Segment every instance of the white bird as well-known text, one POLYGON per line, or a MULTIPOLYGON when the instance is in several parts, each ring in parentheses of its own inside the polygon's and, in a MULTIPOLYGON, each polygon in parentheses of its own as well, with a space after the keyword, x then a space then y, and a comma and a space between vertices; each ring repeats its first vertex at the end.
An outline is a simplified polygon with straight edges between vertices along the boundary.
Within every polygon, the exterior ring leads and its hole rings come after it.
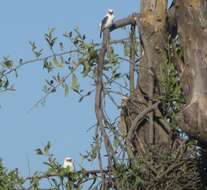
POLYGON ((72 159, 73 158, 67 157, 64 159, 63 168, 70 168, 70 171, 73 172, 74 172, 74 165, 72 159))
POLYGON ((101 38, 103 30, 106 28, 110 27, 113 23, 114 17, 113 10, 112 9, 108 9, 108 11, 106 15, 102 20, 100 24, 100 29, 101 27, 100 32, 100 38, 101 38))

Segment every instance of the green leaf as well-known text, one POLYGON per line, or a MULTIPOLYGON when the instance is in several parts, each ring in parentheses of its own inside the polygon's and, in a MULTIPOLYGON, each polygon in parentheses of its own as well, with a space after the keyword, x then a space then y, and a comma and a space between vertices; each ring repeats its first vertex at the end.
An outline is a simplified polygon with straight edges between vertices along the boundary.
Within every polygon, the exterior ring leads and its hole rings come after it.
POLYGON ((33 51, 37 59, 38 58, 42 55, 42 53, 43 49, 42 49, 38 51, 33 51))
POLYGON ((119 138, 118 140, 115 136, 113 143, 113 145, 116 149, 118 147, 119 143, 119 138))
POLYGON ((63 56, 60 57, 60 62, 62 65, 63 67, 65 63, 63 56))
POLYGON ((75 189, 77 190, 81 190, 81 186, 79 186, 75 189))
POLYGON ((14 71, 16 79, 18 77, 18 73, 16 69, 14 71))
POLYGON ((44 148, 44 153, 47 154, 49 153, 49 149, 51 148, 51 145, 49 141, 46 146, 44 148))
POLYGON ((36 154, 39 155, 43 155, 43 153, 41 149, 39 148, 35 150, 36 154))
POLYGON ((88 61, 85 61, 83 64, 83 69, 82 73, 84 77, 87 76, 91 69, 89 64, 88 61))
POLYGON ((64 46, 62 42, 59 43, 60 49, 62 52, 64 50, 64 46))
POLYGON ((129 51, 130 53, 129 46, 129 45, 126 41, 124 44, 124 54, 125 56, 129 56, 129 51))
POLYGON ((11 69, 9 68, 13 67, 13 61, 7 57, 4 57, 3 64, 6 68, 11 69))
POLYGON ((47 59, 45 59, 44 62, 43 68, 46 68, 48 70, 48 74, 53 68, 52 63, 50 61, 49 63, 47 59))
POLYGON ((72 78, 72 87, 71 85, 72 90, 76 91, 74 92, 79 92, 79 88, 80 86, 79 85, 77 76, 73 73, 72 78))
POLYGON ((54 56, 52 60, 53 65, 58 66, 56 67, 62 68, 64 65, 57 60, 56 56, 54 56))
POLYGON ((35 43, 36 42, 33 42, 29 41, 30 46, 31 44, 32 50, 33 52, 37 47, 35 43))
POLYGON ((32 48, 32 52, 35 54, 36 58, 38 58, 42 55, 43 49, 38 50, 36 45, 35 42, 33 42, 29 41, 29 45, 30 44, 32 48))
POLYGON ((3 87, 6 88, 8 88, 9 84, 9 80, 6 80, 3 87))
POLYGON ((64 89, 64 95, 67 96, 68 96, 69 92, 69 88, 67 84, 65 82, 64 89))
POLYGON ((47 34, 45 34, 45 39, 48 44, 51 50, 52 48, 53 50, 53 47, 56 41, 57 41, 57 37, 53 37, 53 33, 55 30, 55 28, 52 28, 51 30, 50 28, 47 34))
POLYGON ((115 80, 120 78, 121 77, 121 73, 115 73, 114 75, 113 73, 112 79, 115 80))
MULTIPOLYGON (((50 167, 50 170, 52 167, 52 172, 54 168, 54 167, 50 162, 46 161, 45 161, 42 163, 50 167)), ((51 170, 49 171, 51 172, 51 170)))

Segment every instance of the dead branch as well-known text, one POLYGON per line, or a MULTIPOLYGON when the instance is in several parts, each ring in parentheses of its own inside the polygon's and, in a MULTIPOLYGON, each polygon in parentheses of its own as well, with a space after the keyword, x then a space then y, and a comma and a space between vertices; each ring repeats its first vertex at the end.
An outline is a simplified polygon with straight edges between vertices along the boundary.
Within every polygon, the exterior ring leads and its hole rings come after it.
POLYGON ((134 120, 129 130, 129 132, 127 136, 127 139, 129 143, 133 137, 134 134, 137 129, 138 125, 137 124, 140 120, 141 119, 147 114, 152 111, 156 109, 157 109, 157 108, 160 103, 160 101, 159 101, 155 103, 154 104, 147 108, 138 115, 137 116, 134 120))
POLYGON ((110 28, 110 31, 112 31, 126 26, 131 25, 136 25, 139 19, 139 16, 141 16, 137 13, 133 13, 133 14, 125 18, 121 19, 118 20, 114 22, 110 28))
MULTIPOLYGON (((80 170, 76 172, 70 173, 73 174, 81 174, 79 173, 86 175, 84 176, 93 175, 101 174, 102 172, 106 174, 108 173, 108 170, 107 169, 103 169, 103 170, 80 170)), ((49 174, 37 176, 26 177, 25 180, 41 179, 54 177, 58 177, 61 175, 58 173, 53 173, 49 174)), ((68 177, 67 173, 64 177, 68 177)))
POLYGON ((96 92, 95 109, 97 121, 97 124, 103 136, 105 144, 105 148, 110 159, 112 159, 116 164, 115 154, 109 138, 105 130, 105 118, 103 111, 103 104, 102 100, 103 96, 103 81, 102 77, 103 75, 103 71, 105 55, 107 51, 108 44, 109 44, 108 40, 110 39, 110 31, 112 31, 125 26, 133 24, 134 25, 136 24, 137 18, 137 14, 132 14, 132 15, 122 19, 118 20, 112 24, 113 25, 109 28, 106 28, 103 32, 103 37, 102 46, 99 52, 99 54, 97 66, 95 76, 96 74, 96 92))
POLYGON ((135 25, 131 25, 130 41, 131 46, 130 47, 130 69, 129 73, 130 79, 130 95, 133 96, 134 96, 134 92, 135 88, 134 90, 135 86, 134 81, 135 75, 134 77, 135 65, 135 61, 136 63, 135 56, 136 51, 135 42, 136 37, 135 35, 136 27, 135 25))

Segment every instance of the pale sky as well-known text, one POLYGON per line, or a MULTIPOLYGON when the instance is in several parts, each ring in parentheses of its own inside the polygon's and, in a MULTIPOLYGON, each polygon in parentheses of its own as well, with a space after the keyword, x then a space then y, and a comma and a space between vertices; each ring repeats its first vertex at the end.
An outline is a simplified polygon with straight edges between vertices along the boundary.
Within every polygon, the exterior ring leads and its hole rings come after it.
MULTIPOLYGON (((78 97, 71 92, 68 97, 64 97, 64 91, 61 89, 55 94, 49 97, 45 106, 39 107, 28 114, 28 109, 43 95, 42 88, 45 78, 47 78, 47 72, 42 70, 42 64, 37 62, 33 64, 25 66, 19 71, 19 76, 14 82, 17 92, 8 92, 0 94, 1 98, 0 105, 1 130, 0 137, 0 157, 8 168, 14 168, 18 167, 23 175, 27 175, 36 170, 44 170, 41 159, 35 155, 35 149, 50 141, 52 144, 52 151, 61 163, 65 156, 69 156, 75 159, 76 163, 79 163, 80 153, 86 151, 89 147, 93 131, 87 132, 88 128, 95 124, 95 118, 93 96, 87 99, 82 103, 78 103, 78 97)), ((78 0, 32 0, 1 0, 0 13, 1 32, 0 39, 0 57, 9 56, 15 60, 22 58, 26 60, 34 58, 29 45, 28 41, 35 41, 41 47, 46 47, 43 43, 44 35, 50 27, 55 27, 57 35, 61 38, 61 34, 78 26, 82 32, 86 34, 89 40, 99 41, 99 23, 108 8, 113 9, 117 19, 127 16, 131 13, 138 10, 138 0, 127 1, 113 0, 92 0, 88 1, 78 0)), ((83 87, 87 89, 89 84, 85 82, 83 87)), ((116 32, 112 36, 118 36, 116 32)))

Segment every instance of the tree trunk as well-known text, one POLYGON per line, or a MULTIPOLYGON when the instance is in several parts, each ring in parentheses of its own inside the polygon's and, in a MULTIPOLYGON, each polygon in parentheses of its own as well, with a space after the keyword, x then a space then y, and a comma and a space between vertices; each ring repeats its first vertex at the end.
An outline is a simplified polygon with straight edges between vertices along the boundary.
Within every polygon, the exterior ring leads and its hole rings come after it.
MULTIPOLYGON (((140 26, 140 34, 142 49, 141 61, 139 65, 139 75, 137 89, 137 93, 138 99, 145 103, 149 106, 151 106, 157 101, 156 97, 158 94, 158 90, 156 86, 156 77, 159 73, 159 64, 165 60, 163 55, 167 40, 167 35, 165 31, 165 26, 167 14, 167 0, 142 0, 141 3, 140 26)), ((143 124, 142 129, 140 133, 140 137, 144 136, 144 141, 148 144, 155 144, 159 142, 167 142, 168 138, 166 134, 162 128, 158 127, 154 119, 155 111, 153 111, 148 114, 148 118, 143 124)), ((140 107, 140 112, 147 108, 142 104, 140 107)))
POLYGON ((183 63, 180 75, 181 75, 181 81, 183 88, 184 94, 186 98, 186 105, 183 110, 181 115, 183 115, 183 125, 180 126, 192 136, 198 139, 203 142, 207 143, 207 51, 207 4, 206 0, 177 0, 174 4, 174 16, 177 22, 178 32, 181 38, 181 42, 184 54, 184 63, 183 63))
MULTIPOLYGON (((168 34, 166 31, 167 26, 170 26, 171 37, 175 37, 178 31, 178 34, 181 40, 181 45, 184 53, 183 56, 183 60, 177 60, 177 65, 179 65, 179 72, 181 80, 181 84, 186 101, 186 104, 179 116, 179 126, 191 136, 197 139, 203 143, 207 143, 207 55, 206 51, 207 43, 207 2, 204 0, 180 0, 174 1, 173 5, 167 16, 167 0, 141 0, 140 29, 140 34, 142 49, 141 62, 139 66, 139 76, 137 88, 137 93, 138 99, 150 106, 154 103, 159 95, 159 90, 156 84, 156 78, 159 77, 159 66, 164 60, 164 51, 168 42, 168 34)), ((147 143, 153 144, 160 141, 165 143, 167 140, 165 133, 160 127, 156 127, 156 123, 154 120, 155 112, 149 112, 147 121, 145 121, 143 129, 141 133, 147 143)), ((140 105, 140 111, 144 110, 147 106, 140 105)))

